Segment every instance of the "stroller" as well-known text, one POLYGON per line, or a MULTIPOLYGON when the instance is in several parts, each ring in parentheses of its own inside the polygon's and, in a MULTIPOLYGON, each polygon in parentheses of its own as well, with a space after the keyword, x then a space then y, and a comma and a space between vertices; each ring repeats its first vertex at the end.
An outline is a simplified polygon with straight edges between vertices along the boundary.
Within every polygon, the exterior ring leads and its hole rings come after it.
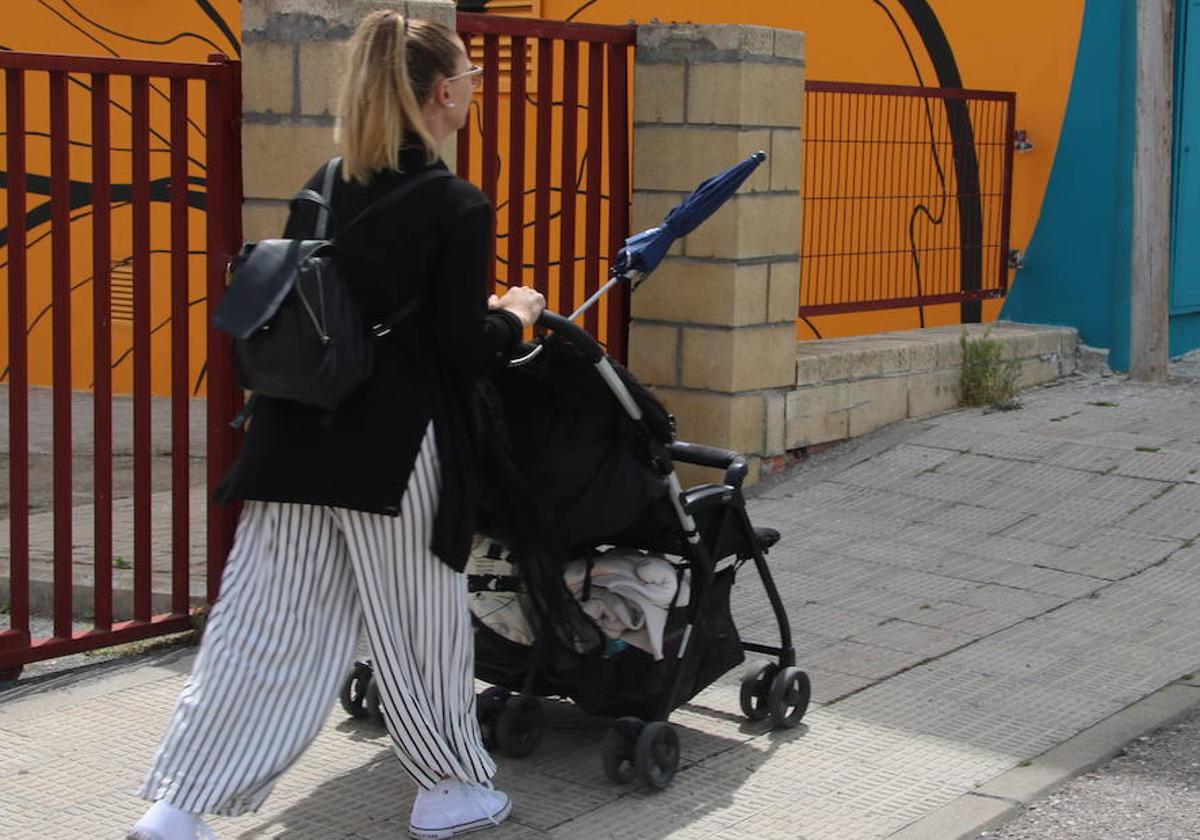
MULTIPOLYGON (((506 445, 497 449, 493 473, 504 475, 506 484, 484 516, 483 567, 468 565, 468 590, 474 600, 505 592, 529 625, 521 637, 474 612, 476 676, 493 685, 478 696, 476 711, 486 746, 517 758, 532 753, 546 728, 540 697, 567 697, 589 714, 613 719, 602 748, 605 774, 616 783, 640 782, 651 789, 665 789, 679 769, 679 738, 668 720, 673 711, 744 660, 746 650, 775 658, 750 669, 741 680, 740 703, 746 718, 785 728, 797 727, 807 711, 811 692, 809 677, 797 667, 788 620, 765 557, 780 533, 751 524, 740 488, 747 472, 746 460, 736 453, 675 440, 673 422, 659 402, 573 320, 618 280, 633 274, 623 253, 608 284, 569 318, 546 311, 539 322, 549 333, 493 381, 487 421, 500 429, 506 445), (645 612, 653 643, 630 644, 608 624, 596 569, 622 562, 658 570, 670 596, 645 612), (753 561, 779 626, 779 646, 742 641, 731 616, 730 597, 738 570, 753 561), (682 490, 675 462, 724 470, 723 480, 682 490)), ((358 661, 342 686, 341 705, 351 716, 380 718, 384 714, 370 661, 358 661)))

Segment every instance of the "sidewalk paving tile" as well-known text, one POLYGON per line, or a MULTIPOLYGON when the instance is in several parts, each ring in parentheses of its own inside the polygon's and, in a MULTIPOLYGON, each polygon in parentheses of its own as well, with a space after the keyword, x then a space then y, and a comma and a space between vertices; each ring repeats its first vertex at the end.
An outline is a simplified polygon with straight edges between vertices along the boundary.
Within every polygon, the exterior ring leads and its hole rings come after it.
MULTIPOLYGON (((765 658, 755 654, 674 713, 683 764, 674 786, 658 794, 606 782, 599 761, 606 725, 567 704, 546 703, 549 728, 537 755, 523 761, 500 757, 499 785, 514 795, 515 811, 495 840, 630 838, 693 840, 849 840, 886 836, 1183 675, 1200 671, 1200 547, 1187 546, 1200 531, 1200 395, 1194 387, 1149 388, 1117 380, 1079 378, 1024 393, 1022 411, 955 411, 905 427, 906 440, 829 462, 816 479, 804 469, 748 501, 754 524, 778 528, 785 537, 768 557, 795 634, 798 658, 813 680, 814 704, 800 728, 774 732, 739 716, 739 675, 765 658)), ((0 833, 51 838, 115 835, 142 810, 131 792, 145 771, 185 676, 174 670, 119 690, 0 702, 0 739, 21 748, 0 751, 0 833)), ((403 835, 414 790, 395 765, 382 730, 336 712, 260 814, 213 822, 220 836, 382 840, 403 835)), ((740 574, 731 601, 742 637, 775 643, 776 619, 748 568, 740 574)))

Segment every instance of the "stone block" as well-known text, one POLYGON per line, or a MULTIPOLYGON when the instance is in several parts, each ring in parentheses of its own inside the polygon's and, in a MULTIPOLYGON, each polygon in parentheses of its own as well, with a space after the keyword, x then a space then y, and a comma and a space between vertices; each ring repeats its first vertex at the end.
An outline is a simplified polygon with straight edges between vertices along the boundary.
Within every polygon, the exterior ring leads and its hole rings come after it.
POLYGON ((684 387, 733 392, 788 386, 795 375, 795 339, 794 326, 787 324, 780 326, 772 325, 734 329, 717 329, 685 326, 682 337, 682 370, 681 383, 684 387))
POLYGON ((770 169, 770 186, 771 190, 800 192, 802 184, 802 134, 800 130, 788 129, 774 129, 770 132, 771 144, 769 161, 770 169))
POLYGON ((961 368, 962 362, 962 349, 959 334, 952 337, 941 337, 936 346, 937 369, 950 369, 961 368))
POLYGON ((764 400, 760 394, 733 395, 669 388, 655 388, 654 392, 677 419, 678 436, 682 440, 730 449, 743 453, 757 453, 762 451, 764 430, 764 400))
POLYGON ((277 238, 282 235, 289 212, 288 202, 284 201, 247 201, 242 206, 242 227, 244 240, 250 242, 268 238, 277 238))
POLYGON ((629 370, 646 385, 676 385, 678 381, 679 347, 680 339, 678 327, 646 324, 635 321, 630 324, 628 353, 629 370))
POLYGON ((771 257, 794 257, 799 253, 800 239, 800 198, 797 194, 777 193, 737 195, 686 239, 684 251, 688 256, 733 259, 745 259, 771 257))
POLYGON ((787 392, 782 390, 764 392, 763 397, 765 404, 765 429, 764 454, 769 455, 781 454, 786 451, 786 402, 787 392))
POLYGON ((906 418, 908 411, 908 388, 907 377, 899 376, 863 380, 847 383, 846 398, 849 411, 849 437, 857 437, 885 425, 906 418))
POLYGON ((261 41, 249 41, 243 45, 242 62, 243 111, 254 113, 293 114, 295 44, 261 41))
POLYGON ((772 28, 734 24, 705 25, 701 24, 669 24, 651 23, 638 26, 637 36, 637 63, 680 63, 684 61, 701 62, 735 63, 751 57, 774 58, 775 43, 772 28))
POLYGON ((806 34, 799 31, 780 29, 774 29, 774 39, 773 52, 776 57, 800 61, 806 61, 806 34))
POLYGON ((825 442, 841 440, 849 437, 849 415, 846 384, 831 384, 800 388, 789 393, 786 398, 786 449, 793 449, 825 442))
POLYGON ((795 321, 799 308, 800 270, 799 261, 783 260, 770 263, 766 320, 772 322, 795 321))
POLYGON ((833 382, 844 381, 849 378, 849 357, 836 346, 825 345, 819 353, 818 382, 833 382))
POLYGON ((742 266, 730 262, 714 263, 668 257, 631 299, 632 314, 634 318, 726 326, 740 326, 765 322, 767 314, 768 266, 760 264, 742 266))
POLYGON ((800 342, 798 345, 796 365, 796 374, 795 385, 800 386, 815 384, 821 382, 821 368, 822 356, 818 351, 808 349, 811 342, 800 342))
POLYGON ((907 372, 910 367, 910 351, 907 343, 901 341, 887 342, 880 340, 864 339, 848 345, 843 352, 846 357, 846 378, 853 380, 872 378, 894 373, 907 372))
POLYGON ((246 34, 260 31, 265 29, 268 15, 267 4, 268 0, 243 0, 242 9, 243 57, 245 49, 246 34))
POLYGON ((910 371, 931 371, 937 367, 937 350, 939 342, 935 340, 929 340, 918 335, 914 337, 910 344, 910 371))
POLYGON ((989 334, 989 338, 1000 341, 1004 347, 1003 358, 1010 359, 1026 359, 1038 356, 1040 336, 1036 331, 1010 328, 1008 329, 998 329, 989 334))
MULTIPOLYGON (((690 192, 705 179, 759 150, 767 150, 770 146, 770 133, 766 130, 745 131, 729 128, 700 127, 667 125, 643 125, 635 128, 634 151, 634 190, 652 190, 690 192)), ((742 187, 744 191, 763 191, 769 188, 769 167, 760 167, 742 187)))
POLYGON ((326 126, 270 125, 249 123, 243 125, 242 138, 244 192, 245 198, 269 198, 290 200, 306 179, 336 151, 331 128, 326 126))
POLYGON ((688 86, 686 118, 689 123, 744 126, 789 127, 798 129, 802 126, 804 95, 804 71, 802 67, 786 64, 746 63, 738 64, 700 64, 688 64, 688 86))
POLYGON ((636 69, 636 79, 634 87, 634 110, 633 117, 635 124, 650 123, 678 124, 684 122, 685 89, 684 85, 685 71, 683 64, 640 64, 636 69))
POLYGON ((1022 360, 1020 373, 1017 379, 1017 388, 1022 389, 1054 381, 1061 376, 1060 356, 1053 355, 1042 357, 1028 358, 1022 360))
POLYGON ((914 373, 908 377, 908 400, 907 417, 915 418, 951 409, 959 405, 961 392, 961 374, 957 371, 935 371, 927 373, 914 373))
POLYGON ((337 100, 344 71, 345 51, 345 42, 328 40, 300 43, 299 48, 299 79, 300 113, 307 115, 336 114, 337 100))

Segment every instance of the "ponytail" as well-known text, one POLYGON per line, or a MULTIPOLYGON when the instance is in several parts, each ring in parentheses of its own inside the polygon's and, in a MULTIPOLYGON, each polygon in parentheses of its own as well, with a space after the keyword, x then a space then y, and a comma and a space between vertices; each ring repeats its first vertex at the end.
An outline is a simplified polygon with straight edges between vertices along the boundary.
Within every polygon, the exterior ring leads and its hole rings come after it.
POLYGON ((378 10, 366 16, 349 41, 346 72, 339 96, 335 137, 342 147, 343 177, 366 185, 378 171, 398 170, 401 146, 413 135, 424 145, 428 162, 437 160, 439 152, 422 116, 422 106, 431 94, 434 80, 454 74, 459 51, 455 33, 439 24, 417 19, 410 20, 394 10, 378 10))

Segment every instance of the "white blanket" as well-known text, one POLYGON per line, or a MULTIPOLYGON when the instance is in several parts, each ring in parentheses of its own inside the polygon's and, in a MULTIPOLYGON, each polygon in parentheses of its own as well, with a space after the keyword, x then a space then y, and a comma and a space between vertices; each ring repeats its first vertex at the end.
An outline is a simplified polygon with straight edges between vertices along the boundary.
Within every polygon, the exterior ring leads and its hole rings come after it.
POLYGON ((564 580, 569 589, 578 600, 583 611, 593 618, 609 638, 618 639, 650 653, 657 659, 663 659, 663 640, 668 611, 674 598, 677 606, 686 606, 690 595, 686 577, 681 584, 676 567, 661 557, 614 550, 595 558, 592 568, 590 593, 587 600, 583 599, 587 569, 586 560, 574 560, 564 568, 564 580))

